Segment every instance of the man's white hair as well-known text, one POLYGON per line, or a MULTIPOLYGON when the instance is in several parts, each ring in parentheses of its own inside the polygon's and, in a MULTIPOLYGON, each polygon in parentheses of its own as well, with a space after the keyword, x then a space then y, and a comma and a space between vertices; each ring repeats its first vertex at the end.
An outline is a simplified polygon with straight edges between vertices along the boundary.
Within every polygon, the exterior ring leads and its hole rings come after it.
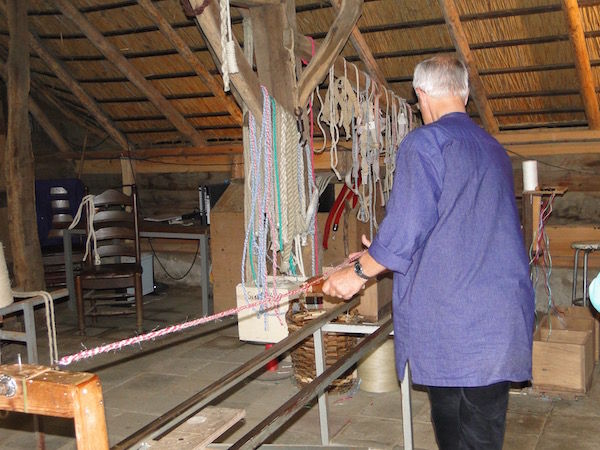
POLYGON ((430 58, 421 62, 415 67, 413 79, 413 89, 420 89, 431 97, 440 97, 457 96, 466 101, 469 93, 468 72, 464 64, 457 58, 453 56, 444 55, 430 58))

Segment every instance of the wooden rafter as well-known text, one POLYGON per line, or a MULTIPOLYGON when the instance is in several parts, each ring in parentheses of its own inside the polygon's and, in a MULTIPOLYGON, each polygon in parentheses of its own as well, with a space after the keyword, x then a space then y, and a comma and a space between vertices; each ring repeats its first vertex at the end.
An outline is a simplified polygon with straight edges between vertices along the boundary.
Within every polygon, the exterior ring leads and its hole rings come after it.
POLYGON ((477 70, 468 41, 465 34, 454 0, 439 0, 440 7, 443 13, 452 40, 458 54, 467 67, 469 74, 471 96, 479 112, 484 128, 489 132, 493 134, 499 131, 498 123, 494 116, 490 105, 482 82, 477 70))
POLYGON ((595 89, 595 84, 594 77, 592 73, 589 55, 587 50, 579 6, 577 0, 563 0, 562 4, 568 24, 569 32, 569 37, 574 53, 576 71, 579 81, 581 95, 584 106, 586 116, 590 128, 595 130, 600 128, 600 113, 598 101, 595 89))
POLYGON ((46 64, 67 87, 90 113, 100 125, 123 150, 128 151, 130 146, 128 141, 124 134, 118 130, 110 118, 104 112, 97 103, 80 85, 70 74, 69 72, 57 58, 48 51, 34 34, 30 32, 30 39, 31 47, 46 64))
MULTIPOLYGON (((251 66, 246 60, 242 51, 234 36, 235 57, 238 65, 239 73, 230 73, 230 79, 232 83, 249 109, 259 122, 262 121, 262 94, 258 78, 254 72, 251 66)), ((203 13, 195 16, 208 44, 214 49, 220 49, 220 19, 218 5, 214 2, 210 2, 203 12, 203 13)), ((190 0, 190 4, 193 10, 199 8, 203 2, 202 0, 190 0)), ((220 51, 215 51, 214 54, 218 61, 218 66, 222 65, 220 51)))
MULTIPOLYGON (((35 119, 55 145, 60 152, 64 153, 68 153, 72 152, 71 146, 66 141, 58 130, 49 119, 43 110, 31 96, 31 93, 28 100, 29 110, 35 119)), ((7 83, 6 67, 4 62, 0 61, 0 77, 7 83)))
POLYGON ((305 107, 312 92, 324 78, 331 66, 339 55, 359 17, 362 11, 363 0, 341 0, 338 13, 327 35, 307 67, 302 73, 298 82, 297 106, 301 108, 305 107))
POLYGON ((157 108, 180 132, 190 140, 193 145, 203 145, 205 141, 202 137, 195 129, 171 103, 139 72, 135 66, 124 57, 122 53, 109 42, 86 18, 70 0, 55 0, 56 5, 63 15, 71 20, 86 36, 97 49, 125 75, 157 108))
POLYGON ((197 56, 171 26, 169 22, 164 18, 150 0, 138 0, 138 2, 151 19, 158 25, 161 31, 169 40, 181 55, 194 70, 203 82, 218 99, 222 100, 227 110, 236 123, 241 124, 242 120, 242 116, 240 108, 231 97, 226 95, 222 87, 209 72, 197 56))
MULTIPOLYGON (((355 74, 358 70, 358 88, 362 89, 366 86, 367 78, 365 73, 357 69, 353 63, 344 63, 344 58, 338 56, 333 62, 335 74, 338 76, 343 76, 347 71, 348 80, 352 86, 356 89, 356 78, 355 74)), ((311 58, 312 48, 312 44, 309 38, 299 33, 295 33, 295 44, 294 48, 296 55, 304 59, 308 60, 311 58)), ((381 96, 379 101, 380 107, 384 111, 387 107, 388 98, 384 91, 381 96)), ((320 44, 314 43, 316 49, 318 50, 320 44)), ((392 93, 391 88, 388 93, 392 93)), ((392 102, 390 101, 390 107, 392 102)))
POLYGON ((233 6, 245 8, 259 7, 262 6, 276 5, 281 3, 281 0, 231 0, 231 5, 233 6))
POLYGON ((61 112, 64 116, 88 131, 93 135, 102 138, 106 138, 107 132, 89 120, 85 120, 81 115, 76 113, 66 106, 51 93, 50 90, 45 87, 39 85, 36 80, 32 80, 32 84, 35 89, 34 90, 37 97, 42 98, 61 112))
MULTIPOLYGON (((352 29, 349 39, 359 56, 362 62, 364 63, 368 73, 379 85, 390 89, 385 77, 380 67, 377 63, 364 37, 359 29, 358 25, 355 24, 352 29)), ((338 11, 342 0, 332 0, 332 5, 336 11, 338 11)))

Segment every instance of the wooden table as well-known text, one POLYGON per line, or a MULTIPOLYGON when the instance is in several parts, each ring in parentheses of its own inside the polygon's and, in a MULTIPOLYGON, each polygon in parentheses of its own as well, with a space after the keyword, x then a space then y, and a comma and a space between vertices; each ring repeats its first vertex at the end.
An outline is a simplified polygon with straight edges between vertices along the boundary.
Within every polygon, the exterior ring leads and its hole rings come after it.
MULTIPOLYGON (((187 226, 175 224, 170 224, 158 222, 151 222, 140 220, 139 225, 139 234, 140 238, 179 239, 199 240, 199 254, 201 266, 202 314, 206 316, 213 313, 213 304, 209 289, 210 281, 209 275, 210 271, 210 263, 208 242, 209 236, 209 227, 201 225, 193 225, 187 226)), ((65 258, 65 267, 67 288, 69 293, 69 308, 74 311, 76 308, 76 299, 74 281, 72 250, 72 234, 85 234, 85 230, 77 228, 72 230, 65 229, 63 236, 63 243, 65 258)))

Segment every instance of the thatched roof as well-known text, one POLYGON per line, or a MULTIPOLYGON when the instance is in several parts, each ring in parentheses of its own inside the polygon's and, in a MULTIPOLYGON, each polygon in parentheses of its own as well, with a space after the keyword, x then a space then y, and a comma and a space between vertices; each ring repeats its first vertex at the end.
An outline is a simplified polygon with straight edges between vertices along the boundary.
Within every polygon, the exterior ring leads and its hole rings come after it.
MULTIPOLYGON (((487 1, 455 0, 459 16, 492 111, 501 131, 555 127, 588 127, 566 19, 561 0, 493 0, 487 1)), ((207 143, 239 142, 242 136, 240 120, 234 119, 223 100, 215 96, 136 0, 72 0, 73 4, 91 25, 102 34, 185 119, 207 143)), ((31 32, 38 36, 42 46, 55 57, 135 148, 187 146, 191 141, 112 62, 108 60, 75 24, 61 13, 55 1, 30 0, 29 18, 31 32)), ((414 102, 410 75, 416 63, 432 54, 454 51, 454 45, 437 0, 365 0, 358 27, 388 83, 398 95, 414 102)), ((32 97, 44 105, 59 106, 68 121, 79 115, 99 137, 106 133, 88 110, 39 55, 31 50, 32 97)), ((160 0, 152 3, 220 84, 220 75, 197 23, 186 16, 179 0, 160 0)), ((296 0, 298 31, 319 41, 327 34, 335 14, 328 0, 296 0)), ((600 85, 600 1, 578 1, 596 93, 600 85)), ((9 38, 6 17, 0 17, 0 56, 6 61, 9 38)), ((234 34, 243 45, 242 19, 239 9, 232 8, 234 34)), ((352 45, 347 43, 342 53, 346 60, 364 66, 352 45)), ((468 111, 478 120, 477 110, 471 101, 468 111)))

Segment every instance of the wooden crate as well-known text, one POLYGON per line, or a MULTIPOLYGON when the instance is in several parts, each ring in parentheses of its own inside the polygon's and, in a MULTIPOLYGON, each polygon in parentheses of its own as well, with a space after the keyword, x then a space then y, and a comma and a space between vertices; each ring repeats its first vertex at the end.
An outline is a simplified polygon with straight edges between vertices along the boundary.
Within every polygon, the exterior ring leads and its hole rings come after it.
POLYGON ((579 320, 588 321, 588 327, 592 330, 594 346, 594 359, 597 364, 600 360, 600 318, 598 312, 588 307, 571 306, 567 310, 565 315, 568 320, 579 320))
POLYGON ((549 333, 549 329, 539 328, 534 335, 533 348, 533 387, 539 391, 587 392, 591 384, 594 361, 592 335, 591 331, 578 331, 554 329, 549 333))
POLYGON ((543 329, 579 331, 589 331, 592 333, 591 340, 594 351, 594 361, 597 362, 598 340, 600 337, 597 325, 598 323, 587 309, 582 307, 572 306, 558 316, 554 314, 549 315, 545 314, 540 321, 539 327, 543 329))

